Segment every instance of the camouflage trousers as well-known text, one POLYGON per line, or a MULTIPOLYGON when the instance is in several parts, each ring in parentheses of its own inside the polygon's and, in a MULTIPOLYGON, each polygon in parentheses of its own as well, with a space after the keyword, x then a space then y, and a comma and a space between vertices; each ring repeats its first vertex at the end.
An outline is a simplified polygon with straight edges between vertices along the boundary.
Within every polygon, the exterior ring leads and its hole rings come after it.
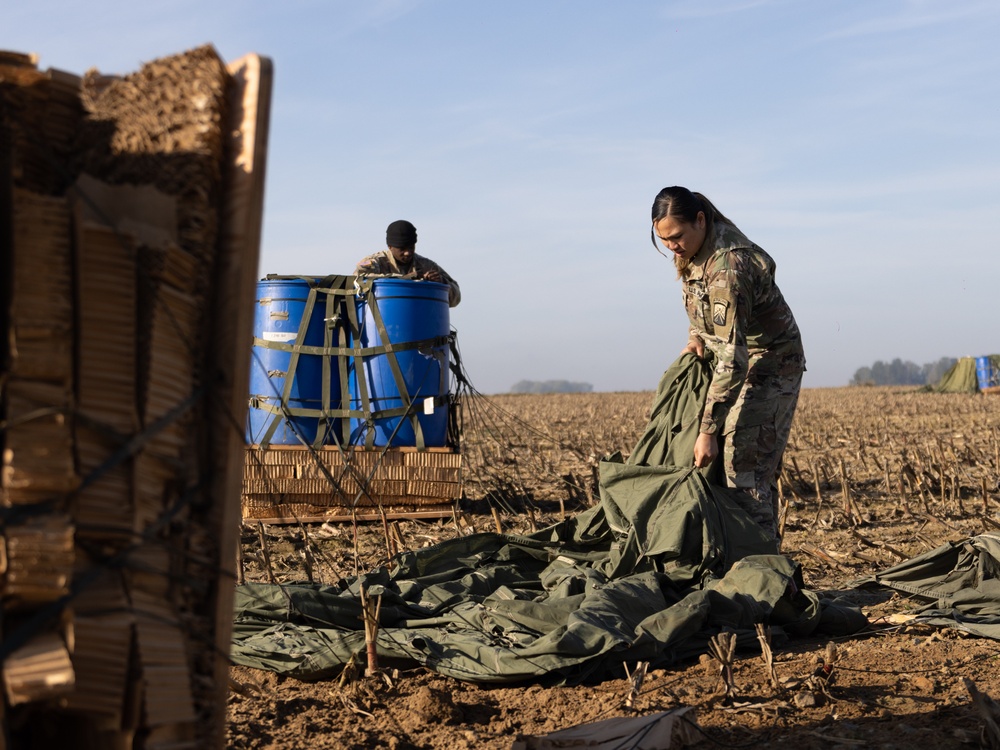
POLYGON ((779 532, 778 524, 776 478, 787 442, 801 386, 802 372, 792 374, 773 375, 767 378, 748 378, 727 417, 723 430, 722 461, 727 486, 746 490, 733 499, 766 531, 777 540, 779 532))

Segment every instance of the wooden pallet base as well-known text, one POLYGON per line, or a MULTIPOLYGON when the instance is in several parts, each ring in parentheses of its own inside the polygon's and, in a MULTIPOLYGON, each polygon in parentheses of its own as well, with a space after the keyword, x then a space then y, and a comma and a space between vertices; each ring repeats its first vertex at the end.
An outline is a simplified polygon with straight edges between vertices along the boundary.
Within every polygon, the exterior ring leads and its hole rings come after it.
POLYGON ((449 517, 453 512, 454 504, 462 495, 461 454, 446 448, 433 448, 421 451, 408 447, 369 450, 353 447, 342 451, 330 446, 314 450, 298 446, 273 446, 267 449, 248 445, 244 469, 242 504, 244 521, 274 523, 377 521, 384 519, 423 519, 449 517))
POLYGON ((380 512, 378 508, 370 507, 356 509, 353 514, 349 508, 313 506, 306 508, 278 505, 265 509, 260 509, 265 513, 270 511, 270 516, 252 517, 244 516, 244 522, 254 522, 279 525, 298 523, 343 523, 355 521, 364 522, 378 522, 384 520, 430 520, 451 517, 455 511, 453 503, 432 506, 424 505, 414 508, 405 508, 393 507, 380 512))

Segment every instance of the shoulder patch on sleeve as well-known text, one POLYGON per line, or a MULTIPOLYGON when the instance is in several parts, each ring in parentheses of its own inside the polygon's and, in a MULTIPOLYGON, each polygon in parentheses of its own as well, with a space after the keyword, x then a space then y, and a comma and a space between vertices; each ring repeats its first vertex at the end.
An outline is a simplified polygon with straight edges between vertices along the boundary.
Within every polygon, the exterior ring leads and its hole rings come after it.
POLYGON ((735 314, 735 302, 731 290, 715 288, 710 290, 710 306, 712 321, 715 330, 715 334, 725 341, 729 340, 732 332, 735 314))

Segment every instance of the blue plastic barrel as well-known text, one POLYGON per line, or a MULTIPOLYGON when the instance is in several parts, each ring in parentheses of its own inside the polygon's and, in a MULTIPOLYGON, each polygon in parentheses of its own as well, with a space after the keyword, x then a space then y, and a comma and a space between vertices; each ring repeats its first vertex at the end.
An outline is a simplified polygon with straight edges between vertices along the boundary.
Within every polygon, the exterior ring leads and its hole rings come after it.
POLYGON ((978 383, 980 390, 998 385, 996 373, 994 369, 991 357, 986 356, 976 358, 976 370, 978 383))
MULTIPOLYGON (((418 417, 425 446, 445 446, 447 437, 449 380, 449 348, 446 339, 450 332, 448 285, 436 282, 386 278, 374 280, 371 291, 390 341, 394 345, 423 341, 435 341, 432 345, 395 352, 409 402, 418 417)), ((351 423, 351 444, 365 445, 368 430, 374 429, 374 446, 416 446, 416 436, 410 419, 402 416, 378 417, 378 412, 406 406, 396 380, 387 353, 364 358, 363 371, 369 399, 371 421, 354 418, 351 423)), ((368 348, 383 345, 368 300, 359 297, 360 346, 368 348)), ((352 371, 351 382, 352 410, 364 411, 364 406, 356 377, 352 371)))
MULTIPOLYGON (((317 436, 319 417, 284 417, 259 407, 264 406, 275 408, 281 406, 292 353, 255 344, 252 351, 250 370, 250 401, 246 439, 249 444, 259 444, 273 420, 278 419, 279 423, 269 439, 269 444, 290 445, 312 444, 317 436)), ((258 282, 254 323, 254 337, 269 342, 293 344, 303 320, 310 289, 310 283, 304 279, 266 279, 258 282)), ((292 379, 291 388, 284 407, 296 409, 322 409, 323 356, 300 353, 292 379)), ((321 294, 316 297, 303 342, 306 346, 323 346, 326 295, 321 294)), ((340 380, 335 358, 331 358, 330 377, 330 408, 338 408, 340 403, 340 380)))

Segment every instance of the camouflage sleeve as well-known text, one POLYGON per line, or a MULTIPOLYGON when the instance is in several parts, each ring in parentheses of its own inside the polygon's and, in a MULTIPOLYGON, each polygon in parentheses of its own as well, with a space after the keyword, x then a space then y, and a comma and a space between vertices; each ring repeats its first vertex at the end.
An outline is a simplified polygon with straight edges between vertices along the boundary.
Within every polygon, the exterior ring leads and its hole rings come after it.
POLYGON ((716 358, 713 378, 708 391, 700 429, 701 433, 716 434, 720 433, 730 409, 736 401, 748 373, 749 355, 746 338, 747 324, 752 313, 750 307, 751 293, 748 269, 737 255, 730 266, 720 270, 708 279, 710 309, 715 333, 715 344, 712 348, 716 358))
POLYGON ((380 269, 380 259, 377 253, 365 257, 356 265, 355 274, 359 276, 364 275, 376 275, 382 273, 380 269))
POLYGON ((449 286, 449 307, 455 307, 461 302, 461 292, 458 283, 451 277, 444 272, 441 277, 444 278, 449 286))
POLYGON ((452 277, 439 265, 435 262, 426 258, 421 258, 421 263, 423 267, 420 270, 421 277, 428 270, 435 270, 441 277, 443 282, 449 285, 449 307, 455 307, 461 302, 461 293, 460 288, 456 280, 452 277))

